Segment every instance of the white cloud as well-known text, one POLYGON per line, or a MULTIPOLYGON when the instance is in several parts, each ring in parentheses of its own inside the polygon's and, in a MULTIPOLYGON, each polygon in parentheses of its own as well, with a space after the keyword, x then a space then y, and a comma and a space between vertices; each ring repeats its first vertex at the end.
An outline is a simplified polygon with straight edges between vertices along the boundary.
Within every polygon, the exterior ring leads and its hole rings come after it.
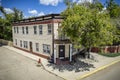
POLYGON ((39 12, 38 11, 34 9, 32 10, 28 9, 28 14, 29 12, 30 16, 25 16, 24 18, 30 17, 34 16, 34 17, 46 15, 45 14, 43 11, 39 12))
POLYGON ((88 2, 92 3, 94 1, 92 0, 73 0, 73 2, 81 3, 88 2))
POLYGON ((4 10, 5 10, 7 14, 12 13, 13 13, 13 10, 9 8, 4 8, 4 10))
POLYGON ((41 11, 38 15, 38 16, 42 16, 45 15, 44 12, 41 11))
POLYGON ((33 9, 35 10, 28 10, 28 13, 33 14, 31 15, 35 15, 38 14, 37 10, 33 9))
POLYGON ((57 6, 59 2, 62 2, 64 0, 39 0, 41 4, 48 5, 57 6))

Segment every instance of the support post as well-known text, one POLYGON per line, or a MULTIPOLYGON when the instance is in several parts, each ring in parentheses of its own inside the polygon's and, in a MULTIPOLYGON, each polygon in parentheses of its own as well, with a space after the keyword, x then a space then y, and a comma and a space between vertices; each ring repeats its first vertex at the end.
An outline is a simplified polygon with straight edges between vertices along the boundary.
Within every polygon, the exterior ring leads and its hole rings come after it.
POLYGON ((54 63, 56 63, 56 56, 57 52, 56 49, 56 45, 54 45, 54 63))
POLYGON ((70 63, 72 60, 72 44, 70 44, 70 63))

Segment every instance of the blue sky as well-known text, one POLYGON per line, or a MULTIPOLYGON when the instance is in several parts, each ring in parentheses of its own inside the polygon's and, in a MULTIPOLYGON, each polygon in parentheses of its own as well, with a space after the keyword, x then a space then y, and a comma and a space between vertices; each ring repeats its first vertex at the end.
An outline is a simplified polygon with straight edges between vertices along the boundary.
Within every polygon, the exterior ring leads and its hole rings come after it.
MULTIPOLYGON (((0 5, 2 5, 8 13, 11 13, 12 12, 12 8, 16 7, 16 8, 21 10, 22 11, 23 11, 25 17, 36 16, 44 15, 54 13, 59 13, 63 11, 63 9, 64 11, 66 7, 63 1, 64 0, 0 0, 0 5)), ((99 0, 103 3, 105 3, 106 0, 99 0)), ((116 2, 120 4, 120 0, 115 0, 116 2)), ((78 2, 81 0, 72 0, 74 1, 78 1, 78 2)))

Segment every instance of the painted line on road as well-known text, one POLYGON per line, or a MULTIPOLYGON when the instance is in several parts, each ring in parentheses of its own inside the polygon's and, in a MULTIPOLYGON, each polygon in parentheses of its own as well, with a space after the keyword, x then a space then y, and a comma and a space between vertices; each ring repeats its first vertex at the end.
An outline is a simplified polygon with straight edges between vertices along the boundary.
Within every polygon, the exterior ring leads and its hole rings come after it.
POLYGON ((77 79, 75 80, 80 80, 89 76, 93 74, 106 68, 116 63, 120 62, 120 60, 118 60, 111 62, 111 63, 101 67, 93 71, 83 75, 77 79))

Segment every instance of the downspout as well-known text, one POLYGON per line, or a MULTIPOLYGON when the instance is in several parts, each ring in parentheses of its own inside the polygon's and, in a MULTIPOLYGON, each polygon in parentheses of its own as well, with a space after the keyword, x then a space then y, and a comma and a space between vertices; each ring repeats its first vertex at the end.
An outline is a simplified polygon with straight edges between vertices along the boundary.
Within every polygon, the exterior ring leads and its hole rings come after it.
MULTIPOLYGON (((55 55, 54 54, 54 15, 52 15, 52 57, 53 59, 55 55)), ((54 58, 53 60, 55 61, 54 58)))

